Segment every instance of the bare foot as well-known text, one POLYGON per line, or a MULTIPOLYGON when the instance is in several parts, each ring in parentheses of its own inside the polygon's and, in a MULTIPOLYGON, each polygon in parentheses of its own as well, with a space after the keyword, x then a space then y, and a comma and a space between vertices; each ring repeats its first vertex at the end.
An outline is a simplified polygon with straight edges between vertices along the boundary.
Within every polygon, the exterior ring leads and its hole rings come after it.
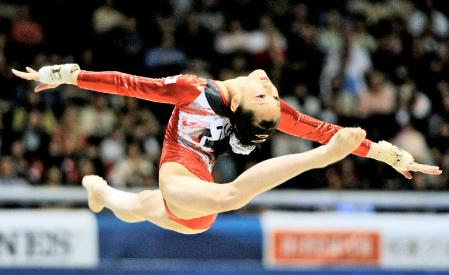
POLYGON ((335 154, 336 157, 340 158, 344 158, 358 148, 366 136, 366 131, 360 128, 342 128, 332 137, 328 144, 331 153, 335 154))
POLYGON ((88 196, 88 205, 91 211, 95 213, 99 213, 104 207, 103 201, 102 198, 102 192, 107 183, 102 177, 94 175, 87 175, 89 176, 84 176, 82 182, 83 187, 86 189, 88 196))

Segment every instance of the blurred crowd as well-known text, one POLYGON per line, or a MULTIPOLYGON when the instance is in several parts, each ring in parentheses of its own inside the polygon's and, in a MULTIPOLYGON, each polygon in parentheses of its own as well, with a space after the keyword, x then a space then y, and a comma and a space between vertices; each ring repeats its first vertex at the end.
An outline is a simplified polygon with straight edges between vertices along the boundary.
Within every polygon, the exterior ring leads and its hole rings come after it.
MULTIPOLYGON (((416 174, 412 181, 406 181, 390 167, 371 160, 352 156, 332 166, 301 175, 278 188, 381 189, 443 190, 449 187, 449 32, 448 11, 443 1, 376 0, 312 1, 274 0, 164 0, 151 1, 97 0, 85 1, 63 0, 32 1, 20 0, 0 0, 0 185, 79 185, 83 175, 96 174, 106 177, 111 185, 119 187, 134 186, 157 187, 157 172, 164 132, 172 107, 135 99, 83 91, 74 86, 65 85, 49 91, 34 93, 35 84, 12 77, 10 69, 30 66, 36 69, 43 65, 76 62, 85 70, 114 70, 150 77, 160 77, 186 73, 222 80, 244 75, 256 68, 264 69, 278 88, 282 98, 306 114, 344 126, 360 126, 366 129, 371 140, 389 140, 413 154, 417 162, 439 165, 445 170, 443 177, 432 177, 416 174)), ((318 144, 279 133, 249 156, 227 155, 221 158, 214 171, 217 181, 227 182, 255 163, 265 158, 309 150, 318 144)))

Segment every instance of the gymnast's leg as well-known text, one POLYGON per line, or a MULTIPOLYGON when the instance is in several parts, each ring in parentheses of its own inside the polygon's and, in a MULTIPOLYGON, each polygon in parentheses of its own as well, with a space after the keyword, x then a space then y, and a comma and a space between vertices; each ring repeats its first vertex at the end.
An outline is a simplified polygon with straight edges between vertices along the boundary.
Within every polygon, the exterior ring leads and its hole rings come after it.
POLYGON ((343 128, 333 137, 327 145, 323 145, 307 152, 282 156, 264 161, 250 168, 230 183, 224 184, 215 184, 201 180, 180 164, 172 162, 165 163, 161 166, 159 182, 162 194, 170 210, 178 217, 184 219, 190 219, 233 210, 243 207, 256 196, 277 186, 295 176, 310 169, 321 168, 342 159, 358 147, 365 137, 366 132, 359 128, 343 128))
POLYGON ((328 144, 304 153, 288 155, 267 160, 256 165, 249 169, 232 182, 227 184, 215 184, 201 180, 180 164, 169 162, 162 165, 160 172, 160 190, 146 191, 136 194, 120 191, 108 186, 102 178, 97 176, 86 176, 83 180, 83 185, 88 192, 89 206, 93 212, 99 212, 103 207, 107 207, 123 220, 129 222, 149 221, 164 228, 187 234, 199 233, 203 231, 190 229, 170 219, 164 205, 164 200, 175 215, 183 219, 191 219, 241 208, 257 195, 266 191, 305 171, 326 166, 343 158, 356 149, 365 137, 366 133, 360 129, 344 128, 335 135, 328 144))
POLYGON ((82 181, 83 187, 87 190, 89 207, 93 212, 98 213, 105 207, 109 209, 121 220, 132 223, 137 222, 148 221, 163 228, 186 234, 194 234, 202 232, 206 230, 197 230, 189 228, 170 219, 165 207, 163 198, 159 190, 149 190, 143 191, 137 194, 118 190, 107 185, 106 181, 102 177, 90 175, 92 176, 85 176, 82 181))

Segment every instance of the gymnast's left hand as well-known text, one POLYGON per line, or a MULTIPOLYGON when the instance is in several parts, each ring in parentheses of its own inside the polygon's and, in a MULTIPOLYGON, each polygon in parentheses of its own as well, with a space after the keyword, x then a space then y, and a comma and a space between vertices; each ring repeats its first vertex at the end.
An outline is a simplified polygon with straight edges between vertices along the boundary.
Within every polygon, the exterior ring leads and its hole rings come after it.
POLYGON ((417 172, 432 175, 440 175, 443 171, 437 166, 427 165, 418 163, 414 160, 413 156, 408 152, 394 145, 389 142, 383 140, 379 142, 373 142, 367 156, 368 157, 384 162, 388 164, 401 174, 408 179, 412 179, 412 172, 417 172))
POLYGON ((395 169, 401 174, 408 179, 412 179, 413 177, 411 173, 412 172, 418 172, 431 175, 438 175, 442 174, 442 170, 437 166, 427 165, 414 162, 409 165, 409 166, 408 170, 401 170, 395 169))

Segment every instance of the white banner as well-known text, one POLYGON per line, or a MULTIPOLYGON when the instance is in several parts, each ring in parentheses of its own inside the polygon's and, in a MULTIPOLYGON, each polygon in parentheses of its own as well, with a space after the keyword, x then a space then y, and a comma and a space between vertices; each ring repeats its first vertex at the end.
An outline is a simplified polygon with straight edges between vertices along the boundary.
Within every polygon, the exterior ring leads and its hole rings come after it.
POLYGON ((378 266, 390 268, 422 268, 449 269, 449 215, 411 214, 398 214, 314 213, 272 212, 268 212, 262 215, 262 223, 264 235, 264 261, 267 266, 274 267, 282 267, 289 266, 293 267, 338 265, 365 266, 378 266))
POLYGON ((88 267, 97 265, 99 260, 98 243, 98 230, 95 216, 91 213, 85 210, 0 210, 0 266, 5 267, 19 266, 24 267, 38 266, 43 267, 65 267, 69 266, 84 267, 88 267))

